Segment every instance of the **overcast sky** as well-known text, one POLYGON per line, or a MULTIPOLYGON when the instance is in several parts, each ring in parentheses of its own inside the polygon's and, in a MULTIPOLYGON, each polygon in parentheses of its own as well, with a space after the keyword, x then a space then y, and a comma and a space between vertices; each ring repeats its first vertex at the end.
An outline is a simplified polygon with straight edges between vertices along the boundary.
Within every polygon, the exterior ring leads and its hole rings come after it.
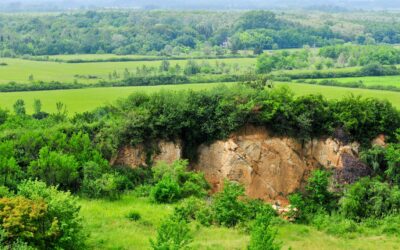
POLYGON ((0 0, 0 10, 30 10, 35 11, 39 10, 64 9, 107 7, 109 8, 116 7, 145 8, 162 8, 185 9, 244 9, 267 8, 282 8, 328 6, 335 6, 353 9, 375 9, 400 8, 400 0, 313 0, 0 0))

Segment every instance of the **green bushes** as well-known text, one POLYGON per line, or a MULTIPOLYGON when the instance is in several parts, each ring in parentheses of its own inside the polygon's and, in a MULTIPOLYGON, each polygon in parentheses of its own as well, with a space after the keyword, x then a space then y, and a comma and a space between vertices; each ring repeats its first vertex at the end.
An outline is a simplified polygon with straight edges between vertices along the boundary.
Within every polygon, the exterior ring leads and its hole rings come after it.
POLYGON ((199 197, 205 197, 209 186, 202 173, 189 172, 187 168, 188 166, 188 162, 183 160, 179 160, 170 165, 162 162, 153 167, 153 179, 155 184, 151 191, 150 196, 155 202, 164 203, 171 203, 179 200, 180 199, 192 196, 199 197))
POLYGON ((325 171, 321 170, 317 170, 312 173, 307 182, 304 193, 300 193, 292 194, 289 198, 291 206, 296 209, 290 212, 290 216, 292 216, 301 221, 310 221, 315 214, 322 213, 328 213, 332 211, 335 207, 337 201, 332 193, 328 191, 329 181, 329 173, 325 171))
POLYGON ((343 197, 340 201, 340 212, 347 218, 359 221, 363 219, 371 217, 374 218, 382 218, 393 213, 400 211, 400 190, 398 186, 391 186, 390 184, 376 180, 377 179, 364 178, 358 182, 349 186, 345 192, 343 197))
POLYGON ((137 221, 141 219, 141 217, 140 213, 139 213, 135 211, 132 211, 128 213, 127 218, 133 221, 137 221))
POLYGON ((24 241, 30 246, 40 249, 82 249, 84 245, 85 235, 83 234, 81 220, 79 216, 79 208, 76 198, 73 198, 70 193, 61 192, 54 187, 47 187, 45 183, 36 181, 27 181, 22 183, 18 187, 18 191, 16 196, 4 197, 0 199, 0 224, 5 233, 5 238, 3 244, 10 245, 21 244, 17 242, 24 241))
POLYGON ((150 241, 152 249, 157 250, 174 250, 183 249, 192 241, 192 237, 189 226, 185 220, 181 220, 174 218, 167 218, 162 224, 157 231, 156 239, 151 239, 150 241))
POLYGON ((172 203, 180 199, 181 197, 181 188, 178 182, 171 177, 170 176, 166 176, 161 179, 152 189, 150 195, 155 202, 162 203, 172 203))
POLYGON ((59 184, 62 188, 66 190, 68 189, 76 191, 78 187, 79 172, 78 171, 79 166, 74 156, 66 155, 61 153, 55 152, 51 152, 46 146, 40 150, 39 155, 39 159, 30 163, 28 170, 28 174, 34 178, 38 178, 45 181, 49 185, 55 185, 59 184))
POLYGON ((236 225, 240 222, 245 220, 246 216, 246 204, 239 199, 244 197, 244 189, 241 185, 231 182, 225 182, 223 191, 216 194, 215 199, 212 206, 215 222, 220 225, 231 227, 236 225))
POLYGON ((281 249, 280 244, 275 241, 277 231, 271 227, 271 216, 267 214, 262 214, 257 217, 251 230, 251 236, 249 245, 248 250, 277 250, 281 249))

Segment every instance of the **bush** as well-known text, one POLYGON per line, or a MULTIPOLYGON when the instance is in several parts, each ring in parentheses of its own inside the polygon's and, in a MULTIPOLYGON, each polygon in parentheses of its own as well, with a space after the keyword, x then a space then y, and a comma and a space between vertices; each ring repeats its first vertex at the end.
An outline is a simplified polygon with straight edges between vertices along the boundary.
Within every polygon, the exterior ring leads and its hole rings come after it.
POLYGON ((212 208, 215 218, 214 217, 216 223, 227 227, 232 227, 242 221, 246 221, 247 213, 246 205, 243 201, 239 200, 244 197, 244 187, 236 183, 225 181, 224 184, 224 188, 222 192, 216 194, 215 199, 212 205, 212 208))
POLYGON ((152 200, 158 203, 172 203, 178 201, 181 197, 182 192, 178 182, 171 177, 169 176, 164 176, 151 190, 150 197, 151 195, 152 200))
POLYGON ((141 219, 141 217, 140 213, 139 213, 136 211, 131 211, 131 213, 130 211, 126 217, 129 219, 133 221, 137 221, 141 219))
POLYGON ((188 222, 191 220, 195 220, 197 217, 199 211, 205 207, 207 207, 207 205, 204 200, 199 199, 194 197, 189 197, 181 202, 177 207, 176 205, 173 216, 181 220, 184 220, 188 222))
POLYGON ((51 218, 51 220, 47 220, 48 206, 43 200, 34 201, 23 197, 17 196, 19 197, 5 198, 0 198, 0 219, 1 227, 4 231, 6 236, 6 242, 14 242, 18 239, 32 244, 42 249, 47 248, 56 237, 59 234, 60 226, 56 217, 51 218))
POLYGON ((400 188, 397 186, 392 186, 388 183, 382 182, 376 179, 371 179, 367 177, 347 187, 345 191, 344 195, 340 201, 340 212, 346 217, 358 221, 369 217, 376 218, 382 218, 392 213, 398 213, 400 210, 400 188))
POLYGON ((50 151, 48 147, 43 147, 39 153, 39 159, 31 162, 29 166, 28 171, 29 176, 45 181, 49 185, 60 185, 60 188, 64 190, 70 190, 77 191, 79 188, 79 165, 76 160, 75 156, 65 154, 53 151, 50 151))
POLYGON ((105 173, 98 178, 93 180, 87 179, 84 182, 83 188, 84 194, 91 198, 107 198, 111 200, 116 200, 120 198, 121 193, 125 190, 123 186, 125 179, 124 177, 118 174, 114 173, 105 173))
POLYGON ((202 173, 191 172, 187 170, 188 166, 188 162, 184 160, 178 160, 170 165, 162 162, 153 167, 153 178, 156 183, 151 192, 151 196, 154 201, 161 203, 171 203, 177 201, 182 198, 186 198, 191 196, 200 197, 204 197, 207 193, 209 186, 202 173))
POLYGON ((277 250, 281 249, 281 245, 275 242, 277 231, 271 228, 271 216, 267 214, 257 216, 251 231, 250 243, 248 249, 251 250, 277 250))
POLYGON ((315 170, 311 175, 307 181, 307 184, 305 188, 306 193, 296 193, 289 196, 289 200, 292 207, 297 208, 292 210, 289 214, 290 217, 295 218, 301 221, 307 221, 311 220, 314 215, 320 213, 326 213, 331 212, 335 208, 336 198, 332 193, 328 191, 329 179, 329 172, 322 170, 315 170))
POLYGON ((174 250, 183 249, 192 241, 192 237, 189 226, 185 220, 180 220, 174 219, 168 218, 170 219, 165 220, 157 231, 157 236, 155 240, 151 239, 150 238, 150 242, 152 249, 157 250, 174 250))
POLYGON ((18 191, 17 195, 24 197, 35 202, 44 202, 47 206, 47 210, 45 214, 45 219, 46 223, 51 223, 51 230, 56 230, 56 232, 51 240, 44 242, 46 249, 82 249, 86 238, 82 228, 82 221, 79 215, 80 207, 76 199, 68 192, 59 191, 56 187, 47 187, 44 182, 36 181, 25 181, 18 186, 18 191))
POLYGON ((8 111, 6 110, 4 110, 0 108, 0 125, 2 125, 7 120, 8 116, 8 111))

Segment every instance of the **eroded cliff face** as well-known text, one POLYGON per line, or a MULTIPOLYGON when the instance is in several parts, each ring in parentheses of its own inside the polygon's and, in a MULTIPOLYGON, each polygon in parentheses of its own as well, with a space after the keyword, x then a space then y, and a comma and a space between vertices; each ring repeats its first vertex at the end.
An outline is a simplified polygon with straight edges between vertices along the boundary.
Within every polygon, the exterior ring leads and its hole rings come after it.
POLYGON ((119 150, 118 154, 111 161, 111 165, 122 165, 129 166, 135 168, 141 166, 147 166, 149 161, 155 163, 162 161, 170 164, 176 160, 181 159, 182 155, 182 147, 179 141, 175 142, 171 142, 160 140, 157 144, 154 151, 148 149, 142 144, 138 145, 134 147, 130 146, 125 146, 119 150), (147 154, 151 153, 150 156, 147 154))
MULTIPOLYGON (((333 168, 335 172, 335 180, 342 183, 351 182, 358 178, 369 174, 368 167, 359 161, 358 156, 359 145, 356 143, 345 145, 331 138, 313 140, 303 145, 294 139, 285 137, 273 137, 265 128, 247 127, 231 135, 229 139, 215 142, 209 145, 201 145, 198 150, 198 161, 190 166, 194 170, 204 172, 206 178, 212 186, 213 191, 221 190, 225 179, 242 183, 245 187, 248 195, 253 198, 258 198, 272 202, 278 201, 283 204, 287 203, 287 196, 303 186, 311 171, 320 167, 333 168)), ((126 147, 121 150, 113 163, 135 167, 140 165, 145 166, 146 155, 143 145, 134 148, 126 147)), ((182 148, 179 143, 160 141, 158 146, 160 150, 152 156, 153 162, 161 161, 172 162, 182 157, 182 148)))

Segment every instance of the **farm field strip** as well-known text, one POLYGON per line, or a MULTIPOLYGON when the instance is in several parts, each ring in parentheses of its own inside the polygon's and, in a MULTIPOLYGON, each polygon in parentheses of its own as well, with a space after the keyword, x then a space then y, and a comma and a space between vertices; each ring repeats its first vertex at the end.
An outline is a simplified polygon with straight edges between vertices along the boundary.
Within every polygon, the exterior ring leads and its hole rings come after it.
MULTIPOLYGON (((128 87, 92 88, 68 90, 38 91, 32 92, 22 92, 0 93, 0 107, 12 110, 12 106, 18 98, 25 100, 28 114, 33 112, 33 103, 34 99, 41 99, 43 106, 43 110, 49 112, 56 112, 56 102, 61 102, 65 103, 70 114, 78 113, 92 110, 100 106, 113 103, 120 98, 125 98, 131 94, 138 91, 148 93, 156 92, 162 90, 199 90, 212 88, 220 85, 223 83, 208 83, 204 84, 194 84, 172 85, 128 87)), ((400 93, 396 92, 360 89, 355 89, 338 87, 324 86, 306 84, 284 83, 276 83, 277 87, 283 85, 288 87, 293 90, 296 95, 321 94, 330 99, 336 99, 347 96, 351 94, 358 95, 365 97, 372 97, 389 100, 395 106, 400 109, 400 93)), ((231 85, 230 83, 224 84, 228 86, 231 85)))
POLYGON ((343 83, 349 83, 362 81, 363 84, 367 86, 381 85, 386 86, 393 86, 400 87, 400 76, 377 76, 373 77, 360 77, 340 78, 319 79, 315 79, 316 81, 327 80, 334 80, 343 83))
MULTIPOLYGON (((110 62, 88 63, 81 63, 77 64, 43 61, 35 61, 20 59, 0 58, 0 63, 7 63, 7 66, 0 66, 0 84, 4 84, 13 81, 20 83, 24 83, 29 82, 29 76, 33 75, 35 81, 40 80, 47 82, 56 81, 64 83, 72 83, 76 80, 81 83, 95 83, 102 79, 107 80, 110 73, 116 72, 122 76, 126 68, 132 73, 136 73, 136 68, 145 65, 149 67, 159 67, 162 61, 145 61, 123 62, 110 62), (77 79, 74 75, 87 76, 89 75, 98 77, 98 79, 89 79, 81 78, 77 79)), ((256 62, 256 58, 230 58, 226 59, 201 59, 195 60, 199 63, 206 61, 212 66, 216 64, 216 62, 230 65, 239 64, 242 70, 246 70, 248 67, 252 67, 256 62)), ((186 60, 173 60, 169 62, 172 67, 177 64, 182 67, 186 64, 186 60)))

